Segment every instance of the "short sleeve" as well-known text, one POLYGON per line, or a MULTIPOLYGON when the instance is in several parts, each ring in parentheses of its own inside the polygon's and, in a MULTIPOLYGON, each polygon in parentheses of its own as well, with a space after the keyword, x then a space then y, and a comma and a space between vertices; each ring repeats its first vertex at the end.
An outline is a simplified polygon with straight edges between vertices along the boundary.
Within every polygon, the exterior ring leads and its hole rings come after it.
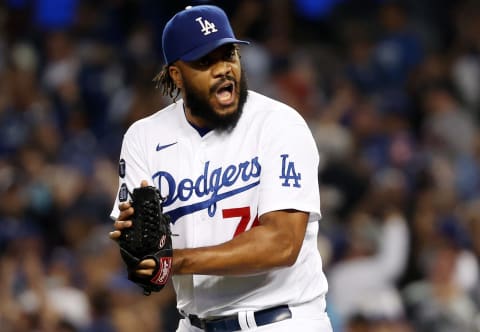
POLYGON ((310 221, 320 220, 320 198, 318 180, 319 155, 311 131, 302 117, 292 109, 285 109, 277 112, 273 112, 263 133, 260 144, 262 170, 259 203, 259 215, 276 210, 293 209, 310 213, 310 221))
POLYGON ((146 157, 142 142, 142 137, 140 127, 133 125, 125 134, 123 138, 118 168, 118 174, 119 184, 115 202, 110 215, 111 219, 117 219, 119 212, 118 205, 122 202, 129 200, 129 193, 132 192, 135 187, 139 187, 142 180, 150 181, 151 178, 147 169, 146 157))

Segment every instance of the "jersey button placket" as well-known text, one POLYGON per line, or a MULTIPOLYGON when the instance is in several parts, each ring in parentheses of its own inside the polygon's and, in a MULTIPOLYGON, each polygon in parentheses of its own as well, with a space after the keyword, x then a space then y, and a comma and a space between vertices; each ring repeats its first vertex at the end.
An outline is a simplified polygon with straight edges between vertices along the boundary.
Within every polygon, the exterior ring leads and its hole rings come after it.
MULTIPOLYGON (((201 167, 199 168, 203 170, 205 166, 205 164, 208 160, 207 155, 207 142, 204 140, 202 140, 199 145, 199 147, 197 151, 197 159, 201 167)), ((207 219, 206 210, 202 210, 201 212, 200 210, 199 216, 202 222, 203 222, 207 219)))
POLYGON ((203 140, 200 144, 200 146, 198 152, 198 157, 199 161, 203 164, 207 161, 207 157, 206 153, 207 143, 204 141, 203 140))

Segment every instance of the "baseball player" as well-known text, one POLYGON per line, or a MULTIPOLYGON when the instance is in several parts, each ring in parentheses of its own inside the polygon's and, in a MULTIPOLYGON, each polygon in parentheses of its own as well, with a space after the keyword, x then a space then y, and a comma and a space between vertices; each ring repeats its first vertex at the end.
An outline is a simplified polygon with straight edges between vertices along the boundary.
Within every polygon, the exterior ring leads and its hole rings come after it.
MULTIPOLYGON (((200 5, 187 8, 174 16, 165 26, 162 39, 165 66, 156 79, 163 92, 173 97, 174 102, 160 111, 133 124, 125 133, 121 151, 119 170, 119 191, 110 217, 116 220, 110 238, 117 239, 125 227, 131 226, 132 209, 128 201, 128 192, 142 184, 156 185, 164 198, 164 212, 170 216, 173 238, 172 280, 177 296, 177 308, 182 315, 177 332, 217 331, 274 331, 331 332, 332 328, 325 310, 327 286, 317 245, 318 221, 320 217, 320 203, 317 170, 319 158, 313 138, 303 118, 289 106, 247 89, 245 74, 242 69, 238 44, 249 44, 235 37, 225 12, 216 6, 200 5)), ((148 258, 139 264, 136 274, 146 276, 153 273, 154 261, 148 258)))

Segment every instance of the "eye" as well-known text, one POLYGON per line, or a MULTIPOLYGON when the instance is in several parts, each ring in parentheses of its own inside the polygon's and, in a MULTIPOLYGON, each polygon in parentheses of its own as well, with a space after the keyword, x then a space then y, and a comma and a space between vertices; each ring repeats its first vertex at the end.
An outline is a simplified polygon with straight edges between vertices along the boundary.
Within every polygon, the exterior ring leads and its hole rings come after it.
POLYGON ((236 50, 237 49, 233 48, 229 50, 225 53, 224 58, 224 60, 231 61, 233 61, 235 58, 236 54, 236 50))
POLYGON ((199 59, 197 62, 198 65, 202 67, 207 67, 211 64, 211 60, 207 57, 202 57, 204 58, 199 59))

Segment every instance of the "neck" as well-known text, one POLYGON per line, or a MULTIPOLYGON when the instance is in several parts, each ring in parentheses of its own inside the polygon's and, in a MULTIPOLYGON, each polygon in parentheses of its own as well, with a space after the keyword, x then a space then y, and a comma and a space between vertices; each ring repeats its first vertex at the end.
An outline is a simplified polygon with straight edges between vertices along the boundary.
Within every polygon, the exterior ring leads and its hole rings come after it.
POLYGON ((201 117, 193 115, 189 107, 188 107, 184 104, 183 103, 184 113, 188 122, 194 126, 198 128, 207 128, 210 126, 209 125, 206 120, 201 117))

